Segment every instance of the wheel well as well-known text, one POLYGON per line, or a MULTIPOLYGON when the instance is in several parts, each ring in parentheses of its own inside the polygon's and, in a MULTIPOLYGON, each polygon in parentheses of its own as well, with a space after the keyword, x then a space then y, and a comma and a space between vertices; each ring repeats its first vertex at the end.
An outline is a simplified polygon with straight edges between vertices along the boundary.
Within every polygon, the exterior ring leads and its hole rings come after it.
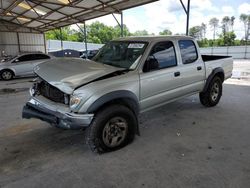
POLYGON ((223 72, 219 72, 215 74, 214 77, 217 76, 221 79, 222 82, 224 82, 224 77, 225 77, 223 72))
POLYGON ((207 89, 210 83, 213 79, 213 78, 217 76, 221 79, 222 83, 224 82, 224 78, 225 78, 223 69, 219 68, 215 68, 217 69, 213 69, 215 70, 211 73, 206 81, 206 83, 204 87, 202 92, 205 92, 207 89))
MULTIPOLYGON (((139 113, 139 104, 135 101, 133 99, 127 98, 118 98, 111 100, 103 104, 97 108, 93 111, 91 112, 95 114, 96 112, 105 108, 109 106, 114 104, 118 104, 123 105, 130 109, 135 115, 137 117, 139 113)), ((139 126, 137 122, 136 129, 136 134, 139 135, 140 135, 139 126)))
POLYGON ((139 107, 137 103, 133 100, 129 98, 117 98, 112 100, 111 100, 103 104, 99 107, 93 111, 94 113, 113 104, 118 104, 123 105, 127 107, 134 113, 136 114, 134 115, 138 115, 139 113, 139 107))
POLYGON ((2 72, 7 70, 8 71, 12 72, 13 76, 15 76, 15 74, 13 70, 9 69, 4 69, 0 71, 1 74, 2 72))

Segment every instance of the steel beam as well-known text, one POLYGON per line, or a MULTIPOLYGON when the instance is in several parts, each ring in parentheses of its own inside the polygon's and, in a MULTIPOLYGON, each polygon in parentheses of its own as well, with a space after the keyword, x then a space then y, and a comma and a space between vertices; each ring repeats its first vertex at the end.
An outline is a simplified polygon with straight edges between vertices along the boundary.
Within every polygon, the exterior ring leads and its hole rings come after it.
POLYGON ((188 37, 189 33, 189 24, 190 10, 190 0, 188 0, 187 9, 187 17, 186 30, 186 34, 188 37))
POLYGON ((112 14, 112 15, 116 21, 119 26, 121 30, 121 37, 125 36, 124 35, 124 30, 123 17, 123 13, 121 10, 120 17, 121 15, 121 19, 120 23, 113 13, 112 14))
POLYGON ((85 46, 86 54, 86 58, 88 58, 88 52, 87 54, 88 49, 87 44, 87 35, 86 26, 86 22, 84 22, 84 32, 85 46))
POLYGON ((123 17, 123 12, 121 10, 121 37, 125 36, 124 35, 124 30, 123 17))
POLYGON ((16 31, 17 37, 18 48, 19 54, 21 52, 21 48, 20 43, 19 33, 17 32, 16 31))
POLYGON ((45 33, 43 33, 44 43, 45 54, 46 52, 47 54, 47 47, 46 44, 47 46, 46 41, 46 37, 45 33))
MULTIPOLYGON (((63 46, 62 33, 62 28, 60 26, 60 34, 61 48, 62 52, 63 50, 63 46)), ((64 52, 63 55, 64 57, 64 52)))
POLYGON ((87 38, 86 25, 84 21, 84 30, 82 30, 82 28, 77 24, 76 23, 77 26, 83 34, 84 35, 84 39, 86 54, 86 58, 88 56, 87 51, 87 38))
POLYGON ((182 0, 179 0, 183 8, 184 12, 185 12, 187 17, 186 22, 186 34, 188 37, 189 33, 189 25, 190 11, 190 0, 187 0, 187 7, 185 6, 182 0))

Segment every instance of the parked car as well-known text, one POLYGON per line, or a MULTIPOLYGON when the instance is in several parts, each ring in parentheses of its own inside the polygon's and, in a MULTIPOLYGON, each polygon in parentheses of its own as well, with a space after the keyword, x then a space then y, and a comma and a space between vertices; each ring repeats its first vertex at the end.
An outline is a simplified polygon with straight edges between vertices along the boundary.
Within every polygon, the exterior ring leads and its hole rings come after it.
POLYGON ((86 56, 86 51, 84 52, 83 53, 80 57, 84 59, 91 59, 100 51, 98 50, 89 50, 88 49, 87 54, 86 56))
POLYGON ((232 75, 233 59, 228 56, 215 56, 201 55, 197 43, 193 38, 184 36, 171 36, 167 37, 141 37, 125 38, 113 41, 105 45, 93 60, 68 59, 60 60, 60 68, 56 59, 42 64, 35 68, 35 72, 39 77, 34 85, 30 90, 31 98, 26 104, 23 109, 23 118, 36 118, 47 122, 52 125, 63 128, 87 128, 86 141, 92 150, 99 153, 115 150, 124 146, 131 142, 134 138, 135 134, 139 134, 138 119, 138 114, 161 106, 178 99, 198 93, 202 104, 207 107, 211 107, 217 105, 222 95, 222 83, 232 75), (67 61, 71 61, 70 65, 67 61))
POLYGON ((34 67, 41 63, 45 62, 47 60, 51 59, 51 56, 41 53, 27 53, 3 60, 0 64, 0 75, 1 79, 6 80, 10 80, 15 77, 24 76, 31 76, 35 75, 34 70, 33 72, 34 67))

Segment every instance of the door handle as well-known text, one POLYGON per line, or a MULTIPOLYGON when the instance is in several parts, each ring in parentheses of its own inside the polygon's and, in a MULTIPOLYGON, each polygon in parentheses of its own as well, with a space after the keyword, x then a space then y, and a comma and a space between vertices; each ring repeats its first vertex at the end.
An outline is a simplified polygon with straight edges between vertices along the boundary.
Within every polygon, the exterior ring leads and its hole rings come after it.
POLYGON ((202 68, 203 67, 199 66, 197 68, 198 71, 202 70, 202 68))
POLYGON ((174 75, 176 77, 180 76, 180 72, 175 72, 174 75))

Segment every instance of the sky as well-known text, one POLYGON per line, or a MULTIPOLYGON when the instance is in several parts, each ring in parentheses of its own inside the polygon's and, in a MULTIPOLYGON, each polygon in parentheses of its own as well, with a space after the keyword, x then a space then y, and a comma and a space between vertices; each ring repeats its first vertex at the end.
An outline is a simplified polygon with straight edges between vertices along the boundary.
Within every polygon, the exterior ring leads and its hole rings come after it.
MULTIPOLYGON (((127 10, 124 11, 124 24, 126 24, 131 32, 134 32, 138 30, 146 30, 150 33, 157 34, 165 29, 172 30, 173 34, 180 33, 185 33, 186 21, 186 15, 179 1, 180 0, 160 0, 160 1, 139 7, 127 10)), ((244 34, 244 27, 242 22, 240 22, 239 17, 241 13, 250 14, 250 0, 191 0, 190 27, 201 25, 202 22, 207 24, 207 29, 206 38, 212 38, 213 32, 208 23, 211 18, 216 17, 221 21, 224 16, 235 16, 234 30, 236 34, 238 39, 243 38, 244 34)), ((91 20, 86 23, 90 24, 95 21, 99 21, 107 25, 112 26, 118 25, 112 15, 108 15, 100 18, 91 20)), ((188 0, 183 0, 184 4, 186 4, 188 0)), ((220 33, 222 29, 218 29, 218 33, 220 33)), ((116 16, 119 18, 119 15, 116 16)))

